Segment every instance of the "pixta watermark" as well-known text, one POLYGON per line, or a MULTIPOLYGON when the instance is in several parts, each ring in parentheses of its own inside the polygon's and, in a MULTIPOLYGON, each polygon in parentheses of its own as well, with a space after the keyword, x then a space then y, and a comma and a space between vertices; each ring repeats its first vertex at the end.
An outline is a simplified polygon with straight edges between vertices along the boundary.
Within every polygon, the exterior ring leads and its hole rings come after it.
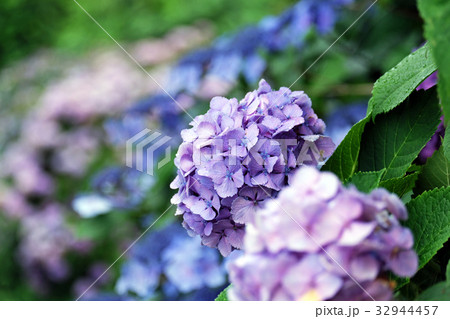
POLYGON ((126 141, 126 165, 129 167, 153 176, 155 167, 159 169, 171 161, 171 143, 172 138, 156 131, 152 131, 148 129, 144 129, 126 141))

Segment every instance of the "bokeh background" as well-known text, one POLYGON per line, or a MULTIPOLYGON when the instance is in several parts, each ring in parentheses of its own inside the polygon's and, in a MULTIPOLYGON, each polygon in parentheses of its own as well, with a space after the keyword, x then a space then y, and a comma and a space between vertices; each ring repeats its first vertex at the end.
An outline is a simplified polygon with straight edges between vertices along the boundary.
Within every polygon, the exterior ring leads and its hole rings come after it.
POLYGON ((247 92, 255 89, 260 78, 264 78, 275 88, 293 85, 292 89, 305 91, 312 98, 314 110, 327 122, 327 132, 338 144, 352 125, 365 115, 366 106, 375 80, 423 43, 422 22, 413 0, 380 0, 317 62, 319 56, 371 5, 373 1, 331 0, 197 0, 188 2, 179 0, 78 0, 79 4, 133 57, 134 61, 72 0, 2 0, 0 7, 0 300, 213 300, 227 284, 226 264, 237 252, 225 259, 215 250, 203 246, 183 229, 170 200, 173 193, 169 186, 176 174, 171 162, 151 176, 125 166, 125 146, 127 139, 146 128, 171 136, 172 158, 180 141, 180 132, 191 120, 177 105, 145 72, 149 73, 192 116, 205 112, 212 97, 217 95, 242 99, 247 92), (146 232, 126 254, 116 260, 145 230, 146 232))

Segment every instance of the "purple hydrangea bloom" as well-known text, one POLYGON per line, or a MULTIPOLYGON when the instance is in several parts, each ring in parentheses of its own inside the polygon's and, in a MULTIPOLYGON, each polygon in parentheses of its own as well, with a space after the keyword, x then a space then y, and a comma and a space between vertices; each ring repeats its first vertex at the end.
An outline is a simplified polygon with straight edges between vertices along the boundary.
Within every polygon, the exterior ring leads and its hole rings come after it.
POLYGON ((420 164, 425 164, 428 158, 430 158, 434 153, 436 151, 441 147, 442 143, 442 139, 444 138, 445 134, 444 116, 441 116, 441 121, 436 131, 429 141, 421 151, 418 156, 417 161, 420 164))
POLYGON ((181 134, 184 141, 179 148, 175 161, 179 173, 171 186, 179 191, 172 199, 172 203, 178 205, 177 215, 183 215, 184 220, 183 224, 191 235, 199 235, 204 245, 219 248, 220 252, 225 256, 235 249, 241 249, 244 230, 244 224, 252 220, 256 210, 267 197, 276 195, 279 190, 288 184, 296 168, 304 164, 316 166, 332 153, 335 147, 330 138, 323 136, 325 124, 314 112, 311 106, 311 101, 305 93, 282 88, 278 91, 273 91, 266 81, 261 80, 258 89, 249 93, 240 101, 218 97, 212 99, 208 113, 195 117, 190 129, 183 130, 181 134))
POLYGON ((437 84, 438 80, 438 73, 437 71, 433 73, 427 78, 418 86, 416 90, 427 90, 433 87, 437 84))
MULTIPOLYGON (((420 164, 425 164, 428 158, 429 158, 433 155, 435 151, 439 149, 442 143, 441 139, 444 138, 445 134, 444 116, 442 116, 441 121, 435 133, 431 139, 421 151, 418 156, 417 162, 420 164)), ((438 79, 438 73, 437 71, 432 74, 419 85, 416 90, 427 90, 437 85, 438 79)))
POLYGON ((236 300, 373 300, 389 300, 392 295, 391 283, 385 279, 388 271, 402 277, 414 276, 418 266, 418 258, 413 249, 413 236, 409 229, 401 226, 399 221, 407 218, 406 208, 399 198, 383 189, 377 189, 368 194, 361 193, 352 186, 345 188, 334 174, 326 172, 321 173, 317 169, 305 166, 296 173, 290 186, 280 192, 277 199, 267 201, 265 207, 258 212, 246 227, 244 255, 229 264, 230 280, 232 284, 229 297, 236 300))
POLYGON ((53 203, 42 206, 41 210, 35 209, 31 215, 22 217, 20 228, 21 239, 18 249, 18 259, 32 287, 42 294, 48 293, 52 283, 61 282, 67 279, 70 273, 70 266, 65 258, 68 253, 82 253, 90 249, 92 243, 86 240, 82 241, 76 239, 72 231, 65 226, 64 221, 64 207, 53 203))

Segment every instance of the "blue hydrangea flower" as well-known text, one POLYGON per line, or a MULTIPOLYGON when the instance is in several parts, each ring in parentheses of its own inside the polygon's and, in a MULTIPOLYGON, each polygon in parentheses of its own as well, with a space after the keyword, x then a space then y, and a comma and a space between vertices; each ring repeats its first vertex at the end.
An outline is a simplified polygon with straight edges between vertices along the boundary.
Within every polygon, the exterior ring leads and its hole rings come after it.
POLYGON ((184 91, 191 94, 197 93, 202 84, 203 80, 209 78, 219 78, 225 83, 235 83, 241 74, 249 84, 254 84, 263 74, 266 68, 266 61, 259 55, 259 51, 279 52, 290 46, 301 48, 305 41, 305 37, 310 30, 314 29, 320 34, 326 34, 332 31, 340 11, 343 6, 351 4, 354 0, 302 0, 278 16, 273 16, 263 19, 259 24, 245 28, 238 33, 218 38, 210 47, 200 49, 190 53, 180 60, 171 73, 169 92, 174 95, 184 91))
POLYGON ((235 249, 241 249, 244 224, 253 218, 255 210, 267 196, 261 193, 261 189, 265 189, 267 194, 274 195, 283 187, 288 184, 296 168, 301 165, 317 165, 334 152, 334 145, 330 138, 323 136, 325 124, 313 111, 309 97, 303 92, 293 92, 286 88, 282 88, 278 91, 273 91, 266 81, 261 80, 258 89, 249 93, 239 102, 235 99, 230 100, 220 97, 213 98, 208 112, 195 118, 190 129, 182 130, 181 135, 184 141, 179 148, 175 161, 179 173, 171 186, 179 191, 172 199, 172 203, 177 205, 177 215, 183 215, 183 224, 192 235, 199 235, 204 245, 218 248, 225 257, 235 249))
POLYGON ((200 289, 204 287, 215 288, 219 287, 225 284, 225 275, 224 270, 220 265, 220 258, 216 251, 202 246, 199 238, 187 238, 183 236, 173 240, 169 246, 164 251, 162 255, 162 260, 164 264, 164 273, 172 284, 182 293, 188 293, 200 289))
POLYGON ((205 247, 200 244, 200 239, 189 237, 178 224, 172 224, 159 230, 152 232, 145 236, 133 247, 129 258, 122 267, 121 275, 116 284, 116 291, 120 296, 147 300, 154 298, 161 298, 170 300, 183 299, 190 293, 202 291, 199 295, 188 297, 204 299, 212 289, 217 296, 215 289, 224 286, 226 279, 226 271, 222 264, 222 259, 216 250, 205 247))
POLYGON ((130 251, 130 255, 128 259, 122 267, 120 276, 116 284, 116 290, 119 295, 134 295, 142 299, 148 299, 153 298, 159 285, 161 276, 163 272, 160 257, 162 252, 170 243, 172 238, 179 233, 179 228, 175 225, 170 225, 163 229, 149 233, 140 240, 130 251))
POLYGON ((377 189, 368 194, 361 193, 352 186, 345 188, 334 174, 326 172, 322 173, 311 167, 304 166, 294 176, 292 184, 281 191, 277 199, 267 201, 265 207, 259 210, 246 229, 244 255, 229 264, 230 279, 232 286, 229 297, 236 300, 372 300, 389 300, 392 295, 392 289, 386 275, 389 271, 400 277, 412 277, 418 268, 418 258, 413 249, 413 237, 411 231, 401 225, 399 221, 407 218, 406 208, 399 198, 383 189, 377 189))
POLYGON ((132 259, 125 264, 122 268, 122 273, 116 284, 116 292, 121 295, 126 295, 131 292, 144 299, 148 299, 153 296, 157 287, 158 287, 161 274, 160 268, 156 265, 151 265, 141 262, 137 259, 132 259))
POLYGON ((335 143, 339 145, 345 137, 353 125, 365 117, 367 108, 367 102, 363 103, 359 103, 346 106, 340 107, 334 111, 326 117, 327 128, 326 132, 328 136, 330 136, 335 143))
MULTIPOLYGON (((92 178, 91 185, 94 192, 91 196, 102 200, 104 208, 108 205, 110 209, 115 208, 121 209, 134 207, 143 201, 145 195, 154 184, 154 177, 130 168, 114 167, 109 167, 99 172, 92 178)), ((78 197, 74 202, 73 205, 80 204, 79 199, 77 202, 78 197)), ((80 213, 79 207, 75 206, 73 207, 80 213)), ((82 195, 80 198, 83 199, 82 195)))

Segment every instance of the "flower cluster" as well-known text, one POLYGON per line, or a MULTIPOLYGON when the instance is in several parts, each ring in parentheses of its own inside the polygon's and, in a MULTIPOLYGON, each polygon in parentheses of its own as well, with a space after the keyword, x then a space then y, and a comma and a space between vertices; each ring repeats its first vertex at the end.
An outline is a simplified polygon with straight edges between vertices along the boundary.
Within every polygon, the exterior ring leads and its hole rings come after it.
POLYGON ((247 225, 245 240, 245 255, 229 265, 230 278, 232 287, 229 297, 240 300, 369 300, 389 300, 392 295, 392 289, 385 276, 388 270, 401 277, 411 277, 417 270, 418 262, 416 253, 412 250, 413 238, 411 231, 400 225, 399 221, 407 218, 406 208, 399 198, 383 189, 375 189, 369 194, 364 194, 358 191, 352 186, 345 188, 334 174, 326 172, 322 173, 311 167, 304 167, 297 172, 290 186, 281 191, 277 199, 267 202, 265 208, 258 212, 253 222, 247 225))
POLYGON ((211 46, 194 51, 182 58, 172 70, 168 90, 172 94, 183 92, 195 94, 204 98, 210 98, 217 95, 225 95, 233 86, 241 75, 250 86, 257 82, 262 76, 267 66, 266 60, 260 55, 260 51, 279 52, 289 47, 301 48, 304 44, 308 33, 312 28, 321 35, 329 33, 334 27, 339 13, 343 6, 351 4, 354 0, 302 0, 297 3, 279 15, 266 17, 257 24, 246 28, 238 33, 217 38, 211 46))
MULTIPOLYGON (((160 88, 149 77, 115 49, 107 49, 97 51, 79 60, 73 61, 51 51, 40 53, 0 72, 0 99, 8 102, 0 119, 0 168, 0 213, 19 220, 21 257, 18 261, 38 292, 45 292, 48 285, 69 279, 72 274, 66 260, 68 252, 82 255, 90 248, 84 241, 75 238, 67 217, 73 213, 66 204, 70 199, 61 196, 66 183, 77 182, 90 171, 91 165, 105 156, 105 149, 125 153, 113 143, 105 143, 103 129, 100 125, 114 114, 122 113, 140 97, 155 94, 160 88), (52 218, 52 223, 47 225, 40 223, 52 218)), ((148 190, 153 180, 143 173, 109 169, 95 176, 93 188, 100 194, 82 194, 76 196, 72 208, 83 217, 91 217, 108 212, 115 208, 128 208, 141 200, 143 191, 148 190)), ((130 45, 129 50, 135 54, 137 61, 147 66, 159 63, 151 72, 159 83, 164 82, 170 60, 205 41, 212 35, 209 25, 199 24, 192 27, 176 28, 163 39, 144 40, 130 45), (144 51, 165 46, 163 54, 144 51)), ((180 111, 169 97, 157 95, 136 104, 123 120, 128 125, 117 124, 116 137, 129 127, 138 128, 133 121, 142 116, 142 107, 152 106, 154 111, 153 122, 170 122, 171 127, 179 131, 180 111)), ((185 107, 188 103, 181 96, 179 103, 185 107)), ((141 126, 145 128, 149 126, 148 118, 141 126)))
MULTIPOLYGON (((271 16, 264 19, 258 24, 247 28, 235 34, 218 37, 211 46, 195 50, 181 58, 171 70, 170 81, 164 86, 178 102, 176 103, 165 94, 154 94, 141 100, 115 118, 107 120, 104 125, 110 142, 116 147, 125 145, 125 141, 146 128, 154 128, 172 137, 171 142, 179 144, 179 140, 171 133, 185 127, 185 121, 182 117, 182 109, 186 110, 193 106, 196 97, 207 98, 217 95, 225 95, 232 87, 242 73, 248 83, 254 84, 261 76, 266 67, 266 61, 260 56, 259 51, 264 50, 272 52, 279 52, 290 46, 301 47, 307 30, 314 28, 320 33, 324 34, 331 31, 342 6, 352 3, 352 0, 327 0, 320 3, 310 0, 304 0, 296 4, 278 16, 271 16)), ((138 46, 140 53, 136 55, 140 63, 147 63, 147 58, 139 59, 145 46, 138 46)))
POLYGON ((65 260, 64 256, 69 252, 82 255, 86 254, 92 247, 91 241, 77 239, 67 226, 64 219, 64 208, 58 204, 52 203, 45 206, 39 210, 35 210, 33 214, 24 217, 20 226, 21 240, 18 247, 18 256, 22 267, 33 288, 42 293, 47 293, 49 288, 49 283, 58 282, 67 279, 71 271, 69 263, 65 260))
MULTIPOLYGON (((130 297, 135 296, 139 299, 152 299, 159 293, 165 294, 165 299, 177 299, 184 298, 188 295, 204 289, 204 293, 212 290, 213 294, 207 298, 212 299, 219 293, 215 290, 222 287, 226 280, 226 273, 218 252, 202 246, 198 238, 189 238, 178 224, 172 224, 160 230, 148 234, 132 248, 130 259, 124 265, 119 279, 116 285, 116 292, 123 297, 130 297), (164 275, 165 280, 161 280, 164 275)), ((194 299, 204 299, 197 295, 194 299)))
MULTIPOLYGON (((141 100, 115 118, 107 120, 104 126, 110 141, 115 147, 125 145, 125 141, 146 128, 152 127, 172 137, 172 142, 178 145, 179 141, 176 137, 171 135, 173 131, 181 130, 185 125, 185 121, 182 117, 182 109, 189 109, 194 103, 194 96, 206 98, 227 93, 242 72, 248 83, 254 83, 261 75, 266 67, 266 63, 259 53, 260 49, 277 52, 294 45, 300 47, 307 30, 314 27, 322 34, 332 31, 340 6, 350 4, 352 0, 329 0, 319 3, 309 0, 298 3, 279 15, 265 18, 257 25, 245 29, 236 34, 223 36, 215 40, 212 46, 195 50, 181 58, 172 69, 170 81, 165 86, 178 103, 176 103, 165 94, 155 94, 141 100)), ((138 45, 139 51, 138 57, 145 51, 143 46, 138 45)), ((145 64, 147 60, 138 58, 138 62, 145 64)))
POLYGON ((265 80, 261 80, 258 89, 247 94, 243 100, 239 102, 235 99, 230 100, 219 97, 212 99, 209 111, 204 115, 197 116, 192 123, 192 127, 181 132, 184 141, 179 148, 175 161, 179 174, 170 186, 179 190, 171 202, 178 205, 177 215, 183 215, 184 225, 190 233, 200 235, 205 246, 217 247, 225 257, 233 250, 242 248, 244 224, 252 220, 255 211, 265 199, 275 195, 283 187, 288 184, 295 169, 301 164, 317 165, 334 151, 334 145, 331 139, 322 135, 325 129, 325 124, 313 111, 309 97, 303 92, 282 88, 278 91, 273 91, 265 80))

